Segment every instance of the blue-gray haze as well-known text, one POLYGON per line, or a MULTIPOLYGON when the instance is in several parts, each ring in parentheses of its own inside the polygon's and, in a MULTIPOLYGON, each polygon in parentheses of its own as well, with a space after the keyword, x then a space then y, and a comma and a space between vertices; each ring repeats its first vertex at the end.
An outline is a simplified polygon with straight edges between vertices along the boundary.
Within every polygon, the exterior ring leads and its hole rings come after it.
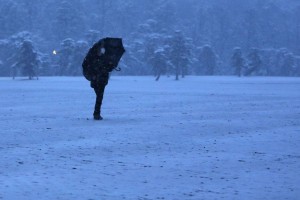
POLYGON ((282 76, 300 76, 300 0, 168 0, 70 0, 66 1, 58 0, 0 0, 0 76, 10 76, 16 59, 22 59, 13 54, 20 54, 20 47, 25 40, 32 43, 33 51, 37 53, 39 75, 81 75, 81 61, 91 45, 102 37, 122 37, 127 51, 120 65, 124 70, 119 74, 132 75, 148 75, 153 74, 155 55, 160 52, 164 52, 165 63, 161 61, 161 65, 165 65, 169 74, 175 73, 177 65, 184 66, 185 74, 206 75, 232 75, 241 67, 246 71, 251 68, 250 75, 282 76), (187 52, 180 53, 169 50, 175 48, 176 41, 182 44, 180 48, 187 52), (236 56, 232 56, 237 48, 242 62, 236 62, 236 56), (232 63, 242 63, 243 66, 236 66, 232 63), (253 57, 253 52, 258 53, 253 57), (180 39, 176 38, 180 34, 180 39))

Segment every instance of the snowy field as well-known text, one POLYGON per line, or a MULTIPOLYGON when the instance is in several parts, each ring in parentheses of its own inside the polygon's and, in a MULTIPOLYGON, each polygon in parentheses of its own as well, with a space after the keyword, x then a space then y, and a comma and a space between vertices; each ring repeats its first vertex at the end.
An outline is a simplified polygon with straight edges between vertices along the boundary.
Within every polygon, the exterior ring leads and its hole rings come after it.
POLYGON ((105 93, 103 108, 104 121, 91 120, 94 103, 94 94, 87 81, 82 78, 42 78, 38 81, 30 81, 19 79, 0 78, 0 199, 11 200, 146 200, 150 199, 185 200, 235 199, 240 200, 267 200, 300 199, 300 78, 262 78, 254 77, 248 78, 226 77, 188 77, 177 82, 170 78, 162 77, 161 81, 155 82, 153 77, 112 77, 105 93))

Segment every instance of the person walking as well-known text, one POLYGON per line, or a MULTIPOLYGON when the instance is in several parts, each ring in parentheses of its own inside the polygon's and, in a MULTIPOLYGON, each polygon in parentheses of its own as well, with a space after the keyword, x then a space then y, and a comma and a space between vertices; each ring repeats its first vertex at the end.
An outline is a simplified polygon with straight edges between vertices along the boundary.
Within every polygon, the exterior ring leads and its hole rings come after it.
POLYGON ((93 88, 96 95, 96 99, 93 114, 94 120, 103 120, 103 117, 101 115, 101 110, 105 89, 108 83, 110 73, 114 70, 118 71, 117 66, 125 50, 123 46, 121 38, 104 38, 95 44, 89 51, 82 64, 83 70, 83 74, 86 79, 90 81, 90 86, 93 88))

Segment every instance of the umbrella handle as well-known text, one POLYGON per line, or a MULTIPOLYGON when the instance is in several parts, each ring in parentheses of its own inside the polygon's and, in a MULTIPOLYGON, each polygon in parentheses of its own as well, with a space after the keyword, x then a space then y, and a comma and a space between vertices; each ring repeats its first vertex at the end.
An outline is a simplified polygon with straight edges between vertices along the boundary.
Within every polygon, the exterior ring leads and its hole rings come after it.
POLYGON ((117 71, 121 71, 121 69, 122 68, 118 67, 113 70, 117 71))

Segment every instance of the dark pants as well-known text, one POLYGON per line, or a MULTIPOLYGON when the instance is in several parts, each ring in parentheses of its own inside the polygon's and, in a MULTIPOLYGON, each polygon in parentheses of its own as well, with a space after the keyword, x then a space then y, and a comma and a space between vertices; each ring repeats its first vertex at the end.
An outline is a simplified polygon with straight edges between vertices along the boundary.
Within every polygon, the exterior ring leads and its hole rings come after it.
POLYGON ((101 107, 104 94, 104 89, 105 91, 106 84, 97 84, 94 88, 94 90, 96 94, 96 99, 94 111, 94 115, 99 115, 101 112, 101 107))

